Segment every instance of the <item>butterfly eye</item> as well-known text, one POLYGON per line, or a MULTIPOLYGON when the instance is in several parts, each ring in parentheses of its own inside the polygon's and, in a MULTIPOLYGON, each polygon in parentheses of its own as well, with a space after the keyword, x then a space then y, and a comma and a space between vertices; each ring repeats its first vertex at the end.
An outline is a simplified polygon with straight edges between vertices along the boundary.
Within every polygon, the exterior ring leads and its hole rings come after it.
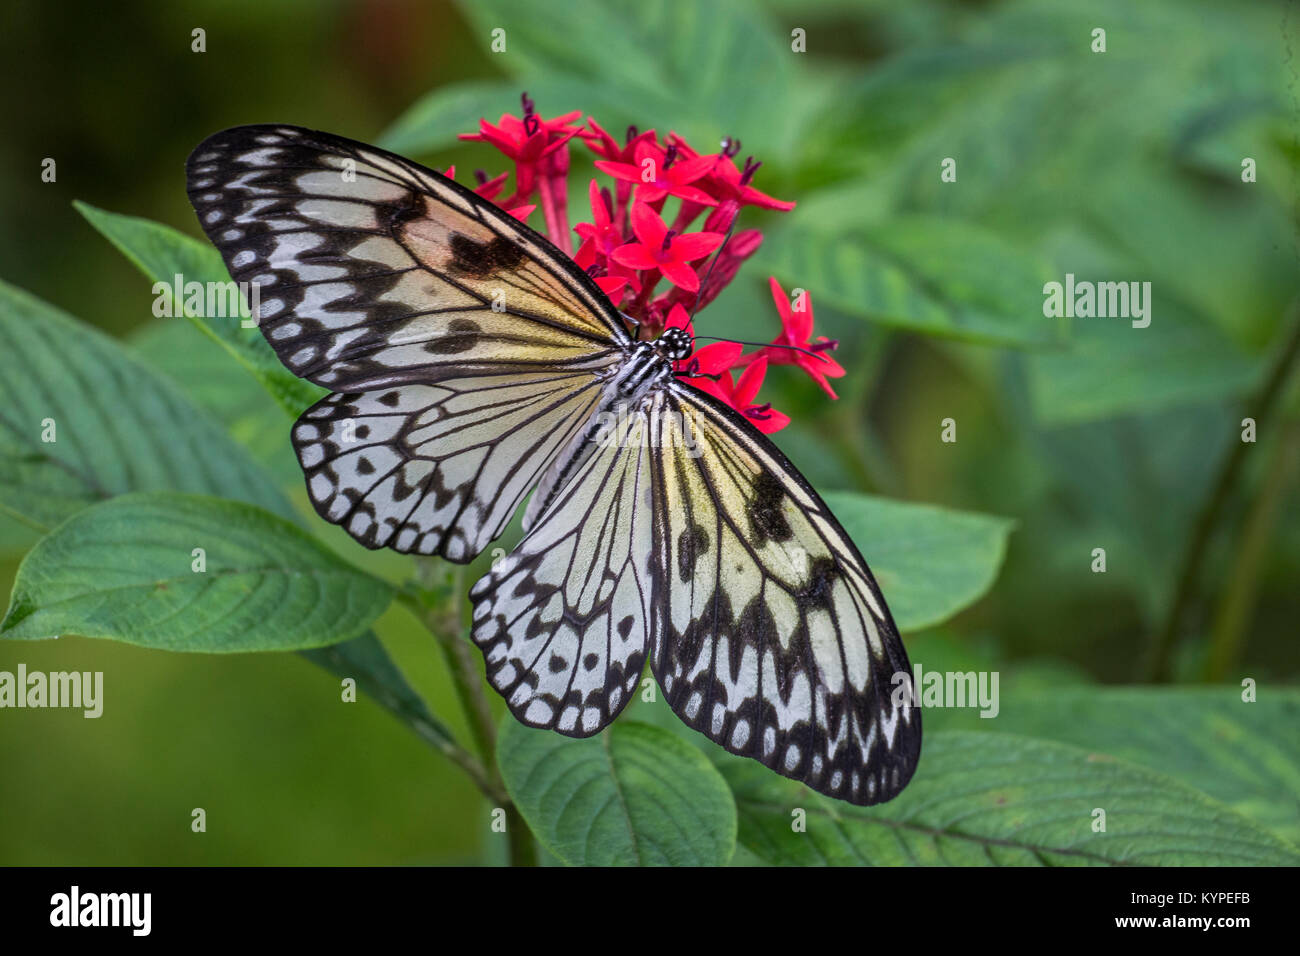
POLYGON ((687 358, 692 350, 692 340, 690 334, 681 329, 675 328, 666 329, 661 338, 662 352, 666 357, 674 361, 678 361, 687 358))

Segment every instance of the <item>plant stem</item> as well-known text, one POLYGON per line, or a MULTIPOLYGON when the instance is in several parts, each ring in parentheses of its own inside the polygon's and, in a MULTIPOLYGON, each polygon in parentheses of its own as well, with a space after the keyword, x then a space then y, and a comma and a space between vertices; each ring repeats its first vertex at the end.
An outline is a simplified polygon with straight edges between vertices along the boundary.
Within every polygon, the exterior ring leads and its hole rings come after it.
POLYGON ((496 763, 496 726, 472 650, 461 637, 462 625, 463 566, 417 558, 417 576, 420 587, 419 596, 404 591, 398 596, 433 635, 444 656, 459 703, 465 715, 485 772, 485 781, 475 781, 488 799, 505 811, 509 846, 509 858, 511 866, 533 866, 537 864, 536 848, 531 832, 508 794, 496 763))
POLYGON ((1239 661, 1258 593, 1259 571, 1278 521, 1278 513, 1290 489, 1290 483, 1300 456, 1300 427, 1293 423, 1275 445, 1263 484, 1249 516, 1238 547, 1234 549, 1234 566, 1216 615, 1208 658, 1204 670, 1204 679, 1214 682, 1224 680, 1239 661))
MULTIPOLYGON (((563 171, 557 174, 559 153, 557 152, 547 162, 537 178, 544 219, 548 235, 552 243, 571 258, 573 254, 572 234, 568 226, 566 177, 563 171)), ((563 167, 567 173, 567 161, 563 167)))
MULTIPOLYGON (((1173 650, 1182 633, 1182 625, 1189 611, 1214 532, 1224 516, 1251 443, 1236 440, 1225 454, 1211 493, 1197 517, 1186 549, 1169 611, 1161 627, 1154 633, 1147 671, 1147 678, 1154 683, 1170 681, 1173 650)), ((1276 403, 1300 355, 1300 307, 1294 302, 1289 309, 1280 344, 1271 366, 1260 387, 1249 399, 1244 409, 1245 417, 1252 418, 1260 428, 1276 403)))

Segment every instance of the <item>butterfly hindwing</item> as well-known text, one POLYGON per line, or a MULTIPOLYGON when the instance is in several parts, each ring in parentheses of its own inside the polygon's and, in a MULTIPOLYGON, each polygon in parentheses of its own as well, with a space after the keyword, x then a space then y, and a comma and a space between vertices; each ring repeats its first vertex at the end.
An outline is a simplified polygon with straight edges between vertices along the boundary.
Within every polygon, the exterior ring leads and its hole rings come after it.
POLYGON ((258 325, 279 357, 294 374, 343 393, 407 383, 431 383, 445 377, 564 367, 604 368, 620 358, 628 336, 617 314, 590 279, 548 241, 496 206, 439 174, 383 150, 332 135, 289 126, 245 126, 215 134, 195 149, 187 165, 189 194, 205 232, 220 251, 234 280, 258 285, 258 325))
POLYGON ((521 501, 563 447, 587 424, 601 390, 588 372, 558 372, 446 379, 434 385, 404 385, 361 393, 331 394, 304 413, 293 428, 293 443, 306 477, 309 496, 321 516, 341 526, 366 547, 438 555, 460 562, 471 560, 501 533, 521 501))
POLYGON ((727 408, 689 387, 670 383, 625 412, 515 550, 474 586, 474 638, 487 657, 489 678, 522 722, 582 737, 600 730, 626 703, 646 653, 667 701, 681 719, 733 753, 752 758, 819 791, 860 805, 887 801, 908 782, 920 753, 920 713, 905 694, 896 704, 894 674, 911 674, 907 656, 877 586, 857 550, 826 506, 771 443, 727 408))
POLYGON ((470 591, 474 606, 471 638, 484 652, 489 682, 504 696, 513 714, 526 725, 553 729, 570 736, 587 737, 605 727, 629 701, 644 667, 650 618, 652 546, 651 451, 645 419, 635 414, 618 417, 516 548, 497 563, 470 591))
POLYGON ((689 386, 673 382, 665 390, 665 427, 656 463, 656 588, 672 597, 653 604, 651 665, 670 705, 682 720, 733 753, 752 758, 823 793, 861 805, 890 799, 909 781, 920 752, 920 712, 906 696, 896 704, 894 674, 911 674, 907 656, 882 596, 860 554, 823 502, 775 447, 734 412, 689 386))

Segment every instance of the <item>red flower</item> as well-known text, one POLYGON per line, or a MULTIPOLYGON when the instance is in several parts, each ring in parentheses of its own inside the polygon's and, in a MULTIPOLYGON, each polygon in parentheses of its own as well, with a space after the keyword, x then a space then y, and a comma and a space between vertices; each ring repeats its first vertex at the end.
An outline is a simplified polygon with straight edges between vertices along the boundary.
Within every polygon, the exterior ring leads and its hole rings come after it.
POLYGON ((635 292, 640 288, 633 271, 613 263, 612 266, 600 262, 594 243, 590 241, 584 241, 574 256, 575 263, 592 277, 595 282, 612 302, 616 305, 620 303, 623 291, 629 288, 635 292))
MULTIPOLYGON (((703 185, 719 200, 731 199, 741 204, 782 211, 792 210, 797 204, 776 199, 763 193, 748 184, 762 164, 747 157, 744 170, 739 170, 732 159, 731 149, 740 147, 738 143, 727 143, 722 153, 709 157, 715 161, 703 185)), ((679 149, 683 155, 690 157, 697 156, 696 151, 674 132, 669 134, 669 143, 679 149)))
POLYGON ((550 120, 544 120, 530 113, 521 118, 503 113, 498 124, 494 125, 484 119, 480 120, 480 129, 478 133, 459 134, 460 140, 488 142, 509 158, 518 163, 535 163, 561 147, 581 130, 568 124, 581 115, 581 111, 574 111, 550 120))
MULTIPOLYGON (((490 143, 514 162, 515 191, 502 198, 508 172, 493 177, 476 170, 476 192, 522 221, 538 208, 544 213, 546 234, 562 253, 569 255, 627 318, 633 338, 652 341, 667 328, 683 328, 694 338, 692 318, 731 282, 744 262, 758 249, 764 236, 756 229, 734 227, 742 205, 789 211, 795 205, 768 196, 749 185, 760 165, 750 157, 739 170, 733 160, 740 143, 725 140, 720 153, 702 156, 675 133, 661 146, 653 130, 642 132, 630 126, 622 144, 590 117, 587 130, 575 127, 578 111, 543 120, 525 93, 522 118, 504 114, 497 125, 482 121, 478 132, 460 138, 490 143), (596 167, 613 178, 612 190, 590 181, 591 220, 569 229, 567 211, 569 140, 578 135, 597 156, 596 167), (662 212, 669 196, 680 199, 667 226, 662 212), (697 263, 723 245, 726 233, 732 237, 707 266, 697 263), (666 277, 672 286, 656 295, 659 278, 666 277), (706 211, 702 231, 688 231, 706 211), (700 275, 709 269, 706 289, 700 275), (581 242, 573 253, 574 232, 581 242)), ((762 432, 775 432, 789 424, 789 417, 756 399, 768 368, 775 365, 798 365, 834 399, 828 379, 846 374, 827 354, 838 344, 821 337, 812 341, 813 317, 806 296, 792 308, 774 278, 770 284, 783 329, 773 342, 746 356, 740 343, 725 341, 701 347, 675 369, 683 380, 737 411, 762 432)))
POLYGON ((718 233, 705 232, 677 235, 670 232, 661 217, 645 203, 638 200, 632 206, 631 218, 633 231, 638 241, 620 246, 610 254, 614 261, 638 270, 658 270, 676 286, 693 292, 699 289, 699 278, 690 263, 709 254, 723 242, 724 236, 718 233))
POLYGON ((666 151, 651 141, 641 140, 635 145, 635 163, 603 161, 599 160, 594 163, 597 168, 621 181, 637 184, 637 199, 649 203, 658 202, 671 195, 707 206, 717 205, 717 200, 703 190, 690 185, 709 173, 715 160, 714 156, 682 159, 679 148, 671 147, 666 151))
POLYGON ((574 111, 546 121, 534 113, 532 102, 525 93, 523 98, 524 118, 503 114, 498 124, 494 125, 482 118, 478 133, 460 134, 459 139, 488 142, 515 162, 516 182, 515 201, 521 201, 529 195, 535 187, 539 170, 543 162, 565 146, 569 140, 581 131, 570 123, 581 115, 581 111, 574 111))
POLYGON ((612 220, 610 208, 595 179, 589 185, 589 195, 594 223, 578 223, 574 229, 585 242, 590 242, 600 256, 607 257, 623 243, 623 235, 621 230, 612 220))
POLYGON ((718 342, 700 349, 686 363, 686 370, 693 376, 685 379, 692 386, 711 395, 742 414, 760 431, 769 434, 780 430, 789 424, 790 417, 772 408, 771 403, 755 404, 754 400, 761 386, 769 362, 762 356, 755 357, 734 381, 732 371, 742 363, 741 347, 738 343, 718 342))
POLYGON ((798 366, 817 382, 833 400, 838 397, 826 379, 845 376, 845 370, 826 353, 838 347, 838 342, 821 337, 811 342, 814 320, 810 297, 806 291, 801 294, 799 301, 793 307, 775 277, 770 277, 769 282, 772 295, 781 319, 783 330, 771 344, 741 361, 754 361, 760 356, 767 358, 772 364, 793 364, 798 366), (771 346, 792 346, 816 353, 811 355, 793 348, 784 348, 771 346))
POLYGON ((492 201, 503 190, 508 173, 504 172, 490 179, 481 171, 477 171, 476 176, 479 183, 475 190, 476 194, 492 201))
POLYGON ((653 129, 638 134, 635 127, 629 127, 625 144, 621 147, 612 136, 600 126, 594 118, 588 117, 589 131, 581 131, 579 135, 595 153, 610 162, 629 164, 635 163, 637 147, 644 142, 654 143, 656 139, 653 129))

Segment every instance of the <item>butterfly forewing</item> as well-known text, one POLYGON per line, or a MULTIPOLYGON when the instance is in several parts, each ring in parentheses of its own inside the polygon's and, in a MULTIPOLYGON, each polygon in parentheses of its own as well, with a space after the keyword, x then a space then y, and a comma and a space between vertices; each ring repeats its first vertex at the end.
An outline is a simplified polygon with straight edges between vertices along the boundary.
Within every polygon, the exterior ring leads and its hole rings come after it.
POLYGON ((826 506, 771 443, 730 411, 693 389, 673 383, 626 413, 518 547, 474 587, 474 639, 486 653, 489 678, 521 721, 581 737, 598 731, 621 709, 635 683, 633 667, 646 653, 670 706, 688 724, 732 752, 754 758, 818 791, 862 805, 888 800, 909 781, 920 751, 920 715, 907 693, 896 694, 895 674, 910 675, 910 665, 882 597, 862 558, 826 506))
POLYGON ((251 126, 219 132, 195 149, 188 163, 189 192, 200 221, 236 280, 255 284, 258 326, 285 365, 299 375, 336 391, 303 414, 292 434, 315 509, 365 545, 470 560, 499 534, 522 499, 593 410, 600 375, 622 361, 628 337, 617 314, 590 279, 544 239, 506 213, 438 174, 376 148, 330 135, 287 126, 251 126))
POLYGON ((188 162, 189 194, 204 230, 221 252, 234 280, 258 285, 258 325, 285 365, 300 376, 337 391, 359 391, 412 382, 429 383, 444 377, 558 367, 602 368, 619 359, 628 334, 596 285, 544 239, 507 214, 444 177, 382 150, 330 135, 292 127, 252 125, 219 132, 195 149, 188 162))

